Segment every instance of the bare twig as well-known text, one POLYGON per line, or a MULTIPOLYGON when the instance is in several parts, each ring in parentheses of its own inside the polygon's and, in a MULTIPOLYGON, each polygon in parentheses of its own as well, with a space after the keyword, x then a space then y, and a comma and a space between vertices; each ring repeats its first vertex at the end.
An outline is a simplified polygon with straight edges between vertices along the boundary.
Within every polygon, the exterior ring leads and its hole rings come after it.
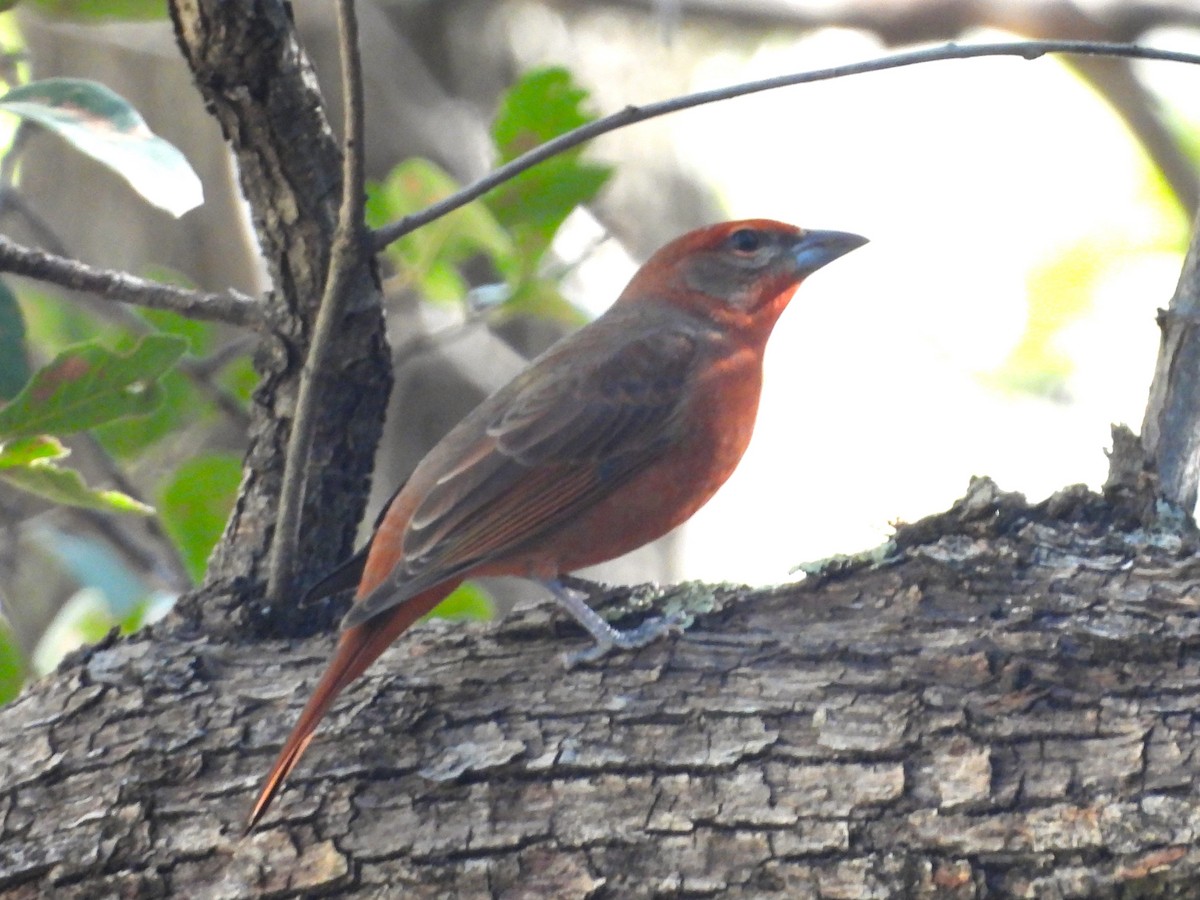
POLYGON ((1200 55, 1120 43, 1085 41, 1061 41, 1045 40, 964 45, 951 44, 895 54, 861 62, 779 76, 681 96, 641 106, 631 106, 566 133, 527 152, 459 191, 422 210, 376 230, 372 236, 375 249, 380 250, 404 235, 461 207, 537 164, 611 131, 681 110, 779 88, 938 61, 999 56, 1015 56, 1030 60, 1053 53, 1162 60, 1200 65, 1200 55))
POLYGON ((169 310, 194 319, 220 322, 258 329, 266 329, 269 323, 265 304, 233 290, 218 294, 201 292, 140 278, 127 273, 93 267, 79 261, 21 245, 0 234, 0 272, 9 272, 76 290, 88 292, 101 298, 157 309, 169 310))
POLYGON ((342 81, 344 98, 342 201, 331 248, 324 292, 314 327, 309 353, 301 375, 296 409, 289 438, 269 570, 268 597, 277 601, 290 586, 295 564, 310 449, 316 423, 320 380, 325 376, 334 343, 334 330, 341 320, 351 285, 363 272, 372 255, 364 219, 365 186, 363 153, 364 103, 361 60, 354 0, 337 0, 342 81))

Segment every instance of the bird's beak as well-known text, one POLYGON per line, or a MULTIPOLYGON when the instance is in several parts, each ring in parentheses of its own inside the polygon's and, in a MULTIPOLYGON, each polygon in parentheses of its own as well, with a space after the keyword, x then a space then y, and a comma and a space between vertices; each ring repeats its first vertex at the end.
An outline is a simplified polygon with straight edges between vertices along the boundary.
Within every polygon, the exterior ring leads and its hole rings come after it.
POLYGON ((805 231, 793 246, 793 254, 795 262, 802 275, 807 275, 851 251, 867 243, 869 239, 853 233, 827 230, 805 231))

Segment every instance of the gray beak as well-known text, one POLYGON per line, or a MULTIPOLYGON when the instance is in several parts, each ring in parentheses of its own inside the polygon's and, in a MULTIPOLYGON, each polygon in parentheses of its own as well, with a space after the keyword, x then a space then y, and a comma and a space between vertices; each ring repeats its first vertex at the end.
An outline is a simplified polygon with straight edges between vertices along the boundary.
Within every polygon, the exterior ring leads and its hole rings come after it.
POLYGON ((853 233, 827 230, 812 230, 805 232, 793 246, 793 252, 796 265, 804 275, 810 274, 834 260, 867 243, 869 239, 853 233))

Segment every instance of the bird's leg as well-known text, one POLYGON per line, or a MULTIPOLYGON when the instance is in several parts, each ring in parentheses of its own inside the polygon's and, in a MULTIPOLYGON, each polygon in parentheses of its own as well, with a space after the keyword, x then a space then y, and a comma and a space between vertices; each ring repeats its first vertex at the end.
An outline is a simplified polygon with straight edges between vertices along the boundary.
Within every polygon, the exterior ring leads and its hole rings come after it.
POLYGON ((643 647, 669 632, 681 630, 686 623, 686 616, 667 616, 648 619, 633 629, 622 630, 614 627, 586 603, 587 593, 567 586, 557 579, 540 581, 553 595, 556 600, 593 638, 595 643, 586 649, 564 653, 563 658, 565 666, 569 669, 580 663, 591 662, 601 658, 614 649, 629 650, 643 647))

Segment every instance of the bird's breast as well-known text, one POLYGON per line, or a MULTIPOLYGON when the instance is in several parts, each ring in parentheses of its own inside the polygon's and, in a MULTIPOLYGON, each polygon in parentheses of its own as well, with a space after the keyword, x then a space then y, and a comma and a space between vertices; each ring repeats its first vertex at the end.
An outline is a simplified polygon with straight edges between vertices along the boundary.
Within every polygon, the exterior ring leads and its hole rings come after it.
POLYGON ((740 350, 703 363, 687 383, 674 436, 662 454, 577 518, 554 529, 532 548, 526 568, 540 577, 594 565, 618 557, 662 536, 687 520, 714 495, 736 468, 749 443, 753 431, 761 385, 761 355, 749 350, 740 350))

